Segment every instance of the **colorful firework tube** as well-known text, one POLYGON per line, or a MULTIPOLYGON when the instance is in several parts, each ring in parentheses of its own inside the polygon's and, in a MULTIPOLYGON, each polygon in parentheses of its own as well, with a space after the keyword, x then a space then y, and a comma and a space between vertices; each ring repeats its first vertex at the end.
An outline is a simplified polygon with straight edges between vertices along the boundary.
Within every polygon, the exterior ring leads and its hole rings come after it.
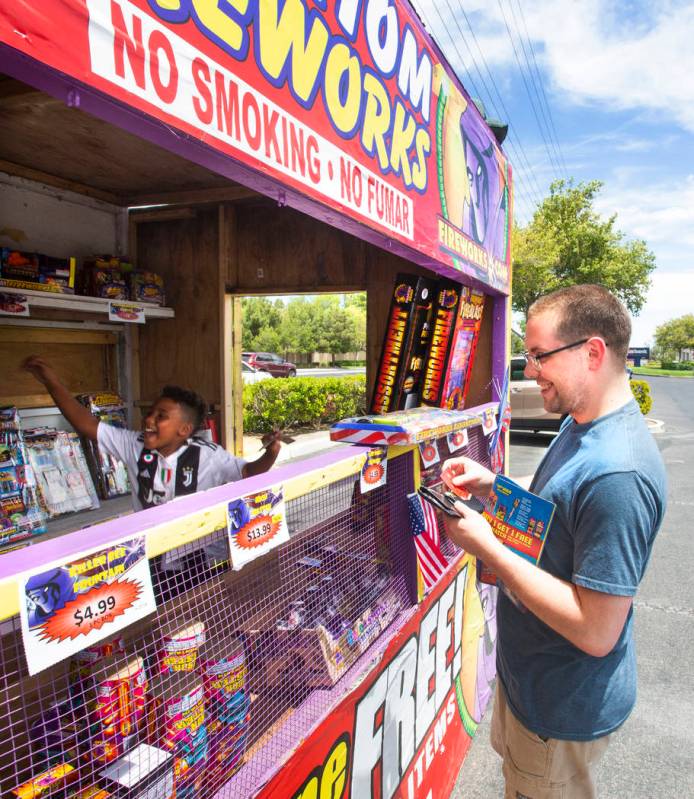
POLYGON ((77 653, 70 662, 69 683, 69 692, 75 704, 80 705, 84 699, 88 687, 94 675, 95 670, 100 663, 107 658, 123 653, 125 649, 124 640, 121 635, 117 635, 110 639, 97 643, 77 653))
POLYGON ((403 410, 418 406, 422 379, 431 330, 437 281, 421 276, 417 282, 413 307, 406 334, 397 380, 394 400, 392 410, 403 410))
POLYGON ((227 774, 241 765, 245 749, 248 732, 250 700, 247 684, 245 655, 242 643, 236 639, 231 638, 217 646, 214 651, 210 646, 201 656, 208 723, 208 731, 211 743, 211 760, 215 766, 223 766, 227 774))
POLYGON ((67 763, 61 763, 32 779, 12 789, 12 793, 20 799, 39 799, 39 797, 45 797, 57 791, 63 790, 67 784, 77 777, 77 773, 73 766, 67 763))
POLYGON ((485 294, 462 285, 460 306, 450 348, 450 355, 444 383, 442 406, 451 409, 460 409, 465 407, 482 321, 485 299, 485 294))
POLYGON ((145 710, 146 691, 148 685, 142 658, 134 657, 125 665, 110 671, 98 684, 94 716, 96 732, 92 742, 91 757, 98 761, 107 763, 118 758, 128 750, 133 742, 145 710))
POLYGON ((417 275, 397 274, 395 282, 379 365, 376 377, 370 408, 371 414, 382 414, 394 410, 398 371, 401 364, 411 314, 413 309, 418 280, 417 275))
POLYGON ((205 641, 205 625, 201 622, 195 621, 185 627, 173 626, 163 632, 162 647, 159 654, 159 673, 166 674, 195 671, 197 663, 199 650, 205 641))
POLYGON ((480 330, 485 297, 482 293, 449 280, 440 280, 437 293, 431 333, 422 383, 421 401, 423 405, 453 409, 463 409, 470 381, 471 370, 480 330))
POLYGON ((191 782, 204 766, 208 757, 208 739, 206 723, 204 686, 199 676, 187 673, 167 676, 160 675, 152 691, 152 703, 150 717, 148 723, 148 737, 151 744, 172 753, 175 759, 176 791, 178 796, 179 788, 183 789, 191 782))

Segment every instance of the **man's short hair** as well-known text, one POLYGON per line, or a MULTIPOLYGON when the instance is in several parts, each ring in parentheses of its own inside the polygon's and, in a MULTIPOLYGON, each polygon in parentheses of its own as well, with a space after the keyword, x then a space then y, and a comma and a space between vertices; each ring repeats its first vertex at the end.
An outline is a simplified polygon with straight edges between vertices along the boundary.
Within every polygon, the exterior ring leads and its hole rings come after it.
POLYGON ((194 426, 195 431, 201 428, 206 414, 206 403, 200 395, 193 391, 174 385, 167 385, 162 390, 161 397, 169 399, 178 404, 187 416, 189 420, 194 426))
POLYGON ((557 290, 540 298, 529 308, 528 318, 549 312, 556 313, 558 321, 556 334, 566 343, 598 335, 603 338, 616 361, 621 365, 625 364, 631 335, 631 321, 625 306, 609 291, 603 286, 592 284, 580 284, 557 290))

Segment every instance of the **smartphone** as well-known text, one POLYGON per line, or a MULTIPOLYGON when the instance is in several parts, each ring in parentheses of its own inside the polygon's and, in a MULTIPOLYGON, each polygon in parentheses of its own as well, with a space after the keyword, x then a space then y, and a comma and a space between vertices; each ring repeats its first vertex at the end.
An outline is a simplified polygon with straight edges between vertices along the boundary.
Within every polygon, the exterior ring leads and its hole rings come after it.
POLYGON ((417 492, 425 499, 437 508, 452 517, 461 518, 461 515, 455 507, 455 502, 460 499, 450 492, 447 492, 443 494, 430 488, 422 485, 417 492))

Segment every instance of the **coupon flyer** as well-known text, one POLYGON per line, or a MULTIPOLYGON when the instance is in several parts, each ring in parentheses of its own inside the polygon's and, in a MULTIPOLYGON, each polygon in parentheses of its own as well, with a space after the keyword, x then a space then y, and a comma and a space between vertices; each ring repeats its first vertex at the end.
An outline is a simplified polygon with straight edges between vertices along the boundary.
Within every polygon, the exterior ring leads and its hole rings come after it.
POLYGON ((145 536, 117 542, 103 548, 86 553, 67 562, 54 562, 51 567, 42 566, 40 572, 26 573, 19 582, 19 604, 23 639, 29 673, 33 675, 54 664, 94 644, 153 612, 156 608, 149 566, 145 551, 145 536))

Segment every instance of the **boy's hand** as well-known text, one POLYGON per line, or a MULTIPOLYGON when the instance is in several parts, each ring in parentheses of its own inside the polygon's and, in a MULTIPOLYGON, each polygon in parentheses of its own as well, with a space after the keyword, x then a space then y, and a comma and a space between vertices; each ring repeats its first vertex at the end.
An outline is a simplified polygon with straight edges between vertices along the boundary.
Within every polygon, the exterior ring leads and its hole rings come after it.
POLYGON ((281 430, 276 428, 271 432, 266 434, 262 437, 261 442, 266 451, 271 453, 276 458, 280 451, 282 443, 282 436, 283 434, 281 430))
POLYGON ((443 465, 441 471, 441 478, 449 489, 463 497, 468 493, 480 498, 487 498, 492 489, 495 476, 493 472, 468 457, 460 457, 446 460, 443 465))
POLYGON ((32 355, 23 361, 22 368, 29 372, 40 382, 46 386, 60 382, 57 374, 51 366, 42 358, 36 355, 32 355))

